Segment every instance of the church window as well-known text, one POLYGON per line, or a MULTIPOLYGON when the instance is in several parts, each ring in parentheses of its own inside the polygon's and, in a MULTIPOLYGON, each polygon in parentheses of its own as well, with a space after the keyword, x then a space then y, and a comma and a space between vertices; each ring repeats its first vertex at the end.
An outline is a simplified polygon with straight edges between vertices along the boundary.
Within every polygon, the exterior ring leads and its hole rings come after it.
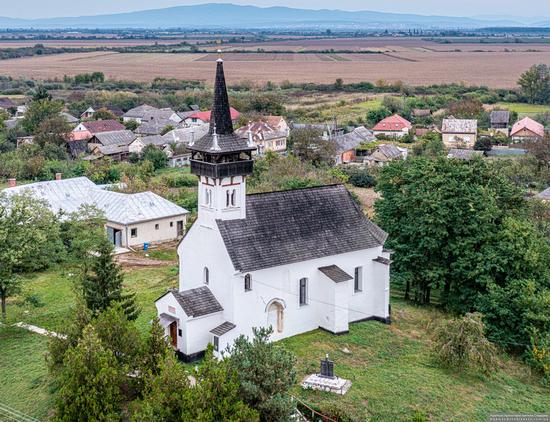
POLYGON ((300 306, 306 305, 307 303, 307 278, 301 278, 299 282, 299 302, 300 306))
POLYGON ((250 291, 252 290, 251 283, 251 274, 246 274, 244 279, 244 283, 245 291, 250 291))
POLYGON ((230 191, 228 190, 226 190, 226 207, 229 207, 230 205, 230 191))
POLYGON ((208 267, 204 267, 203 274, 204 283, 207 284, 209 284, 209 271, 208 267))
POLYGON ((231 204, 232 206, 236 206, 236 191, 237 190, 233 189, 231 195, 231 204))
POLYGON ((357 267, 355 268, 354 279, 354 291, 357 292, 361 292, 362 290, 362 267, 357 267))

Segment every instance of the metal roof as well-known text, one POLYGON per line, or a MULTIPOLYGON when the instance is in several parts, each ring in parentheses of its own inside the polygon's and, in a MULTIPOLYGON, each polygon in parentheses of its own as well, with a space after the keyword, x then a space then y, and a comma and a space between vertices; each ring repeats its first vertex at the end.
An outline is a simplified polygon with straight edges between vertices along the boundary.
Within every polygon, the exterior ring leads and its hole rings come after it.
POLYGON ((35 197, 45 200, 49 205, 51 210, 56 213, 71 213, 76 211, 83 205, 94 205, 105 212, 106 220, 126 225, 140 222, 159 219, 189 213, 185 209, 151 192, 128 194, 104 190, 85 177, 41 182, 9 188, 2 191, 10 195, 14 195, 29 192, 35 197))
POLYGON ((120 130, 118 131, 113 131, 97 133, 93 136, 104 146, 119 145, 128 145, 132 143, 137 137, 132 131, 128 130, 120 130))
POLYGON ((477 120, 473 119, 463 119, 449 118, 443 119, 442 126, 442 133, 457 133, 461 134, 465 133, 469 134, 473 134, 477 133, 477 120))

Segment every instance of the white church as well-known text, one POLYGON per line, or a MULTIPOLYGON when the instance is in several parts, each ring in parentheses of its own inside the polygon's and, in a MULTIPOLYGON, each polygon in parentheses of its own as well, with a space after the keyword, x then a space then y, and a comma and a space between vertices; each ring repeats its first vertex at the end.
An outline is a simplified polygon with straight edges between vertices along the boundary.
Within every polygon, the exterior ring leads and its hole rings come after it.
POLYGON ((252 151, 256 150, 250 136, 248 141, 234 135, 223 69, 223 59, 217 61, 214 102, 209 133, 188 146, 192 153, 191 172, 199 177, 199 217, 178 246, 180 272, 179 289, 170 290, 156 301, 157 314, 179 357, 188 362, 201 357, 210 342, 219 354, 240 335, 252 336, 252 327, 273 326, 273 341, 319 328, 338 335, 348 332, 350 323, 372 319, 390 323, 389 289, 390 255, 383 247, 387 234, 367 218, 343 185, 336 185, 258 194, 246 195, 246 179, 253 171, 252 151))

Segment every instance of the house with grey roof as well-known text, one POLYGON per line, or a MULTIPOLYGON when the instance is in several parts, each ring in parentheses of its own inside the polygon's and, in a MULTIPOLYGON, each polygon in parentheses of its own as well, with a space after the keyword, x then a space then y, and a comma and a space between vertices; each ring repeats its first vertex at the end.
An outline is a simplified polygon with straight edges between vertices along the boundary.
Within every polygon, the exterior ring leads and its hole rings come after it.
POLYGON ((510 112, 507 110, 493 110, 490 114, 490 119, 491 129, 501 132, 508 136, 509 125, 510 121, 510 112))
POLYGON ((397 160, 406 159, 408 155, 408 149, 404 148, 391 144, 381 144, 372 151, 370 155, 368 155, 363 158, 364 162, 369 166, 383 166, 387 164, 392 161, 397 160))
POLYGON ((348 133, 335 136, 333 139, 336 145, 336 164, 343 164, 355 161, 356 157, 356 149, 363 143, 374 142, 376 138, 373 131, 362 126, 361 126, 348 133))
POLYGON ((447 158, 451 158, 465 160, 470 160, 476 157, 483 157, 484 153, 483 151, 479 151, 467 149, 461 149, 451 148, 448 153, 447 158))
POLYGON ((246 195, 246 179, 253 171, 254 140, 238 137, 233 129, 224 76, 223 61, 220 57, 217 62, 211 123, 209 133, 188 145, 191 155, 191 173, 198 176, 198 217, 178 246, 179 266, 179 285, 177 290, 169 290, 156 301, 157 313, 166 335, 179 356, 187 362, 199 358, 211 342, 217 356, 240 335, 252 336, 254 327, 272 327, 274 341, 320 328, 335 334, 346 334, 351 323, 372 319, 390 323, 389 289, 391 253, 383 248, 388 235, 366 216, 343 185, 333 185, 302 189, 246 195))
POLYGON ((85 177, 63 179, 59 173, 55 180, 33 183, 19 186, 15 186, 16 182, 12 180, 11 187, 3 190, 6 195, 14 195, 27 193, 46 202, 51 210, 63 220, 68 214, 76 212, 84 205, 94 206, 103 211, 106 219, 106 229, 108 237, 115 246, 124 247, 132 247, 148 243, 160 242, 173 240, 183 236, 188 212, 183 208, 151 192, 145 192, 130 194, 111 191, 103 189, 85 177))
POLYGON ((443 120, 441 132, 444 145, 450 148, 460 147, 459 148, 467 147, 472 148, 477 140, 477 119, 457 119, 451 116, 443 120))

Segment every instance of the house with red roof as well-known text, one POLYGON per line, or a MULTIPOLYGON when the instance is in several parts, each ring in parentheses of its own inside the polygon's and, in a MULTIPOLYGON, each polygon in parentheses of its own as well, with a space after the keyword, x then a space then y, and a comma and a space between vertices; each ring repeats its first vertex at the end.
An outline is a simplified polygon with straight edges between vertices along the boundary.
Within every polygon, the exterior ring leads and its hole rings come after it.
POLYGON ((115 120, 100 120, 96 121, 89 121, 80 123, 70 134, 70 140, 88 140, 92 138, 95 134, 105 132, 112 132, 125 130, 125 126, 119 122, 115 120))
POLYGON ((375 125, 372 129, 375 135, 383 135, 393 137, 402 137, 409 133, 409 132, 412 127, 412 123, 397 114, 395 114, 382 120, 375 125))
POLYGON ((545 130, 543 125, 528 117, 525 117, 514 124, 511 131, 510 136, 513 140, 518 141, 530 140, 539 139, 545 136, 545 130))
MULTIPOLYGON (((211 111, 200 111, 192 114, 186 117, 184 121, 188 124, 201 124, 210 123, 211 111)), ((236 123, 240 116, 240 114, 237 110, 230 106, 230 114, 232 122, 236 123)))

